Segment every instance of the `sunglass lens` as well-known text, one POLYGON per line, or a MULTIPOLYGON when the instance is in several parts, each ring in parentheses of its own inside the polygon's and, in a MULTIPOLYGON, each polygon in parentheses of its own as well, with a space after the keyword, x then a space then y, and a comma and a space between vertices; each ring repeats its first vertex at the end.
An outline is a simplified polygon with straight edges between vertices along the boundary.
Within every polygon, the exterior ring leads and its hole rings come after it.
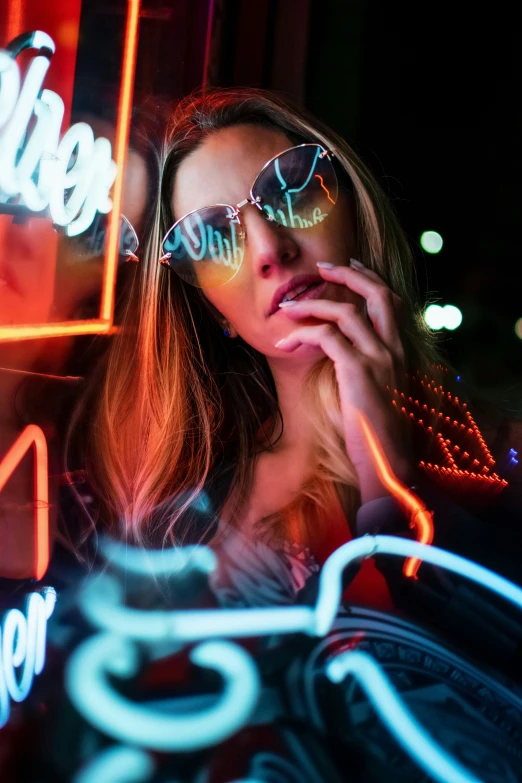
POLYGON ((220 286, 232 279, 240 267, 244 253, 244 244, 240 225, 233 217, 232 209, 226 206, 213 206, 190 213, 170 229, 163 242, 163 254, 170 254, 168 262, 172 269, 186 282, 196 287, 211 288, 220 286))
MULTIPOLYGON (((74 253, 80 260, 85 261, 103 256, 106 253, 110 214, 97 213, 93 221, 87 230, 77 236, 67 237, 67 243, 74 253)), ((128 260, 129 255, 134 255, 138 247, 138 240, 134 228, 124 215, 120 215, 120 222, 119 258, 120 262, 128 260)))
POLYGON ((280 155, 266 167, 256 180, 253 189, 253 195, 261 199, 261 206, 268 216, 280 224, 292 228, 310 228, 321 222, 329 213, 337 201, 338 189, 337 178, 332 164, 326 155, 321 158, 322 148, 314 144, 293 148, 280 155))
POLYGON ((135 256, 138 248, 138 239, 134 228, 127 218, 123 214, 121 217, 120 233, 119 248, 120 259, 122 257, 135 256))

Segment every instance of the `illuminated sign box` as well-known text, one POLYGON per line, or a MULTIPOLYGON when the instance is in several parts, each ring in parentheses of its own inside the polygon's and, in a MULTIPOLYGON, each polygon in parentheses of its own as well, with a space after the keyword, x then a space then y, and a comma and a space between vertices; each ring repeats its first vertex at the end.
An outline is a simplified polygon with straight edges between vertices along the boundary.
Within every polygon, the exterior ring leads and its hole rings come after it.
MULTIPOLYGON (((35 31, 16 38, 0 55, 0 342, 68 335, 108 333, 113 323, 114 288, 119 255, 120 211, 129 128, 137 43, 139 0, 128 0, 114 151, 108 139, 95 136, 88 122, 78 122, 63 130, 64 102, 58 93, 45 87, 45 78, 51 66, 56 43, 45 31, 35 31), (102 254, 89 283, 99 296, 99 309, 95 317, 62 319, 54 297, 64 296, 59 287, 69 285, 57 274, 58 232, 68 239, 67 248, 75 250, 89 233, 95 235, 101 217, 108 224, 102 254), (29 48, 36 52, 23 76, 17 61, 18 55, 29 48)), ((95 256, 96 244, 89 237, 90 246, 95 256)), ((83 268, 78 275, 80 285, 85 272, 83 268)), ((77 266, 83 262, 78 254, 77 266)))

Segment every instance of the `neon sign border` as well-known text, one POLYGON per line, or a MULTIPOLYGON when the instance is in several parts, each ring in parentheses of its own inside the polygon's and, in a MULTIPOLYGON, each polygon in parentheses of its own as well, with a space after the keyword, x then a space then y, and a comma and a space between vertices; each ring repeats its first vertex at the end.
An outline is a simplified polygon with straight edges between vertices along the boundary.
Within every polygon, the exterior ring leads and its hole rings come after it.
POLYGON ((118 168, 112 194, 113 207, 109 217, 108 241, 104 264, 102 288, 99 318, 73 321, 5 326, 0 325, 0 342, 15 342, 20 340, 91 334, 109 334, 113 326, 114 291, 118 256, 119 230, 119 219, 123 190, 123 178, 127 152, 138 38, 139 11, 141 0, 127 0, 127 10, 118 114, 115 145, 115 161, 118 168))

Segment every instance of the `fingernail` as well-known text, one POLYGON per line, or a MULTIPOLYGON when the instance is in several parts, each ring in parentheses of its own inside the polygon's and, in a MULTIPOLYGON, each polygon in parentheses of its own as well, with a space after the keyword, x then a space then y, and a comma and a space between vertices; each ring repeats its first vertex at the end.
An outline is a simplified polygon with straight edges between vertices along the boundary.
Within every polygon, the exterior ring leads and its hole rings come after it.
POLYGON ((350 258, 350 265, 355 268, 360 270, 365 268, 364 264, 357 260, 352 258, 350 258))
POLYGON ((294 305, 298 303, 297 301, 293 300, 287 300, 289 301, 280 302, 278 306, 282 308, 283 307, 293 306, 294 305))
POLYGON ((330 269, 334 268, 336 266, 335 265, 329 262, 317 262, 316 265, 321 268, 330 269))
POLYGON ((276 343, 275 342, 275 347, 279 347, 284 343, 286 342, 287 338, 283 338, 276 343))

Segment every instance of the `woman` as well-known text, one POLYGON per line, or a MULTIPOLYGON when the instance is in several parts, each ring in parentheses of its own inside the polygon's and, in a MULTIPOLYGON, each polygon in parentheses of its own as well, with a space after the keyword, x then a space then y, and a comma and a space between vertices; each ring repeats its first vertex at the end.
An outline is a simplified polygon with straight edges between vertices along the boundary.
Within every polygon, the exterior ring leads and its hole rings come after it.
MULTIPOLYGON (((105 526, 130 541, 149 546, 204 541, 219 548, 222 569, 213 581, 227 602, 266 603, 294 600, 308 577, 338 545, 390 518, 390 491, 381 482, 360 422, 360 411, 368 419, 396 477, 405 487, 419 484, 419 455, 415 437, 392 401, 395 389, 409 397, 412 374, 436 380, 426 392, 433 395, 443 374, 432 334, 425 325, 414 290, 412 255, 392 209, 371 174, 349 146, 322 123, 274 94, 246 89, 191 96, 179 104, 168 125, 162 160, 162 180, 153 226, 139 254, 140 267, 129 296, 124 326, 108 357, 100 392, 95 400, 87 465, 100 506, 99 517, 105 526)), ((443 404, 441 398, 429 409, 434 416, 443 404)))

